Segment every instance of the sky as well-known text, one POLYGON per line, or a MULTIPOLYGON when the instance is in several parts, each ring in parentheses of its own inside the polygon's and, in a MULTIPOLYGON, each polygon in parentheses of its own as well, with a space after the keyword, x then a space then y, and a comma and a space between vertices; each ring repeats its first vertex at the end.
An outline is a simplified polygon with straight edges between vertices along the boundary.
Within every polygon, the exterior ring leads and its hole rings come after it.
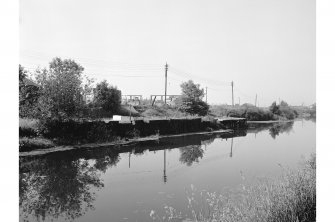
POLYGON ((32 73, 38 67, 47 67, 52 58, 73 59, 85 68, 84 73, 98 82, 105 79, 111 84, 121 89, 123 95, 136 94, 149 98, 153 94, 164 94, 165 63, 169 64, 168 74, 167 94, 180 94, 180 84, 190 79, 207 89, 208 94, 207 99, 210 104, 232 104, 231 82, 234 81, 234 103, 254 103, 257 94, 257 106, 269 106, 273 101, 284 100, 293 105, 310 105, 316 101, 316 25, 315 0, 150 0, 20 0, 20 29, 20 64, 32 73))

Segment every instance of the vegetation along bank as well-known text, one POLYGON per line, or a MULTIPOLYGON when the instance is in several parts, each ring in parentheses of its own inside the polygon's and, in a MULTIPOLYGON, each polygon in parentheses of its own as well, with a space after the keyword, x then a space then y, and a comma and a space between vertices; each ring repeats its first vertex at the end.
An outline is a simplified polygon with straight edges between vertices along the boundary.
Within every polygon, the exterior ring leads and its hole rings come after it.
POLYGON ((144 100, 139 104, 133 106, 122 102, 121 90, 105 81, 97 83, 83 74, 84 68, 74 60, 55 57, 49 64, 49 68, 37 69, 30 73, 23 67, 19 65, 19 110, 20 120, 19 131, 20 151, 47 148, 62 145, 68 145, 88 143, 117 141, 160 134, 164 135, 218 130, 223 129, 246 128, 245 120, 252 121, 282 121, 291 120, 300 116, 315 116, 315 106, 305 109, 290 106, 284 101, 277 105, 275 101, 270 107, 262 108, 247 104, 231 106, 223 105, 210 106, 203 100, 205 93, 203 88, 191 80, 181 83, 181 93, 172 104, 155 104, 148 100, 144 100), (132 116, 132 121, 124 122, 110 121, 113 115, 132 116), (229 119, 228 117, 245 119, 229 119))

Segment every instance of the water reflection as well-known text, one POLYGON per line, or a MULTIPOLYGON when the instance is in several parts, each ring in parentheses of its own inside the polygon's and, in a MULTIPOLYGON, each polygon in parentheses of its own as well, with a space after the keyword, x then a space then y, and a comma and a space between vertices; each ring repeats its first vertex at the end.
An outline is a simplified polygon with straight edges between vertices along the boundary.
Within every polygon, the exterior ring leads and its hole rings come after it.
POLYGON ((293 128, 294 122, 292 121, 293 122, 274 123, 249 123, 248 133, 254 133, 256 138, 257 133, 268 130, 270 135, 274 139, 279 135, 285 132, 285 133, 289 133, 291 132, 293 128))
POLYGON ((93 208, 93 203, 95 199, 95 195, 91 188, 93 187, 100 188, 104 186, 100 179, 96 167, 90 165, 87 160, 80 159, 72 160, 52 157, 52 159, 47 158, 43 160, 40 159, 21 165, 20 170, 19 184, 20 188, 20 197, 19 202, 21 209, 20 215, 24 218, 28 218, 28 216, 32 216, 39 220, 45 220, 50 217, 55 218, 61 217, 70 220, 72 220, 83 215, 88 210, 93 208))
POLYGON ((201 146, 202 145, 192 145, 192 146, 180 148, 180 152, 181 154, 179 159, 181 163, 188 165, 186 166, 190 166, 195 162, 199 162, 199 157, 200 159, 203 157, 204 151, 201 146))
POLYGON ((129 153, 128 167, 131 167, 131 155, 143 155, 146 150, 153 151, 160 150, 164 150, 163 183, 168 181, 166 169, 166 150, 178 148, 180 151, 180 156, 179 161, 183 164, 189 166, 203 158, 205 153, 204 146, 211 144, 217 138, 231 138, 237 136, 245 136, 247 132, 239 131, 232 134, 224 134, 196 135, 183 137, 165 138, 155 141, 142 142, 131 146, 107 148, 102 148, 82 150, 74 150, 63 152, 53 153, 41 156, 20 158, 19 193, 20 216, 22 220, 26 220, 49 221, 54 219, 67 220, 71 221, 82 216, 88 211, 94 209, 94 202, 96 198, 96 192, 104 186, 104 182, 101 178, 109 168, 116 167, 120 159, 120 153, 129 153))

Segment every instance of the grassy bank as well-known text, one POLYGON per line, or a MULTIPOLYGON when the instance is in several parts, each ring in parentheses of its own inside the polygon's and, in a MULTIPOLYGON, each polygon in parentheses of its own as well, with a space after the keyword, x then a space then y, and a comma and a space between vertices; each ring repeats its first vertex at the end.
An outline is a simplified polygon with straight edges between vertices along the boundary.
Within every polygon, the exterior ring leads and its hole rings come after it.
POLYGON ((118 141, 142 137, 146 137, 158 134, 161 135, 168 135, 188 133, 199 132, 210 132, 216 130, 225 129, 229 128, 228 122, 226 123, 222 123, 214 119, 188 118, 171 118, 165 119, 138 120, 130 122, 126 122, 110 121, 112 122, 98 121, 75 120, 59 121, 56 120, 41 122, 33 120, 20 119, 20 144, 20 151, 36 149, 49 148, 53 146, 66 145, 76 145, 92 143, 101 143, 118 141))
POLYGON ((182 112, 175 107, 167 106, 163 107, 165 106, 158 107, 160 106, 142 105, 137 106, 133 107, 139 112, 140 116, 148 118, 153 118, 157 117, 166 118, 166 117, 171 118, 180 118, 184 117, 188 118, 190 117, 194 117, 196 116, 183 112, 182 112))
MULTIPOLYGON (((311 222, 316 220, 316 159, 314 154, 308 160, 304 160, 299 169, 295 170, 284 168, 281 177, 274 179, 265 179, 259 180, 256 184, 248 185, 243 184, 240 189, 230 190, 221 194, 198 191, 192 186, 192 192, 188 195, 190 214, 192 218, 185 221, 200 221, 204 222, 211 221, 223 221, 232 222, 243 221, 272 222, 311 222)), ((163 216, 157 215, 153 210, 150 215, 155 221, 180 221, 183 217, 176 209, 166 206, 166 215, 163 216)))
POLYGON ((279 121, 292 120, 298 117, 298 113, 293 109, 288 106, 278 106, 278 110, 274 113, 268 108, 261 107, 257 107, 250 105, 244 105, 240 106, 238 105, 234 106, 224 105, 214 105, 210 107, 210 115, 217 117, 224 116, 241 118, 245 118, 249 121, 279 121))

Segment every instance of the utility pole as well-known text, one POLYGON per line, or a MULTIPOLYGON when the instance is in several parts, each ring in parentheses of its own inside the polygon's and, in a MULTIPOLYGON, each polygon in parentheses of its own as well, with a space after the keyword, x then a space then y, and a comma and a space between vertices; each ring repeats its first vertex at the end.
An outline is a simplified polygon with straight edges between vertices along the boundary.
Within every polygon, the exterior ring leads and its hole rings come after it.
POLYGON ((232 88, 232 106, 234 106, 234 95, 233 86, 234 84, 232 80, 231 84, 232 88))
POLYGON ((207 102, 207 85, 206 87, 206 104, 207 102))
POLYGON ((130 103, 129 106, 129 115, 130 119, 129 119, 132 124, 131 116, 132 118, 132 112, 131 114, 132 108, 131 110, 132 107, 130 103))
POLYGON ((166 62, 165 69, 165 100, 164 101, 166 106, 166 102, 167 88, 167 77, 168 65, 166 62))
POLYGON ((257 95, 256 93, 255 103, 255 107, 257 107, 257 95))
POLYGON ((234 156, 233 155, 233 136, 231 139, 231 148, 230 157, 234 156))
POLYGON ((240 105, 240 96, 239 98, 239 107, 240 105))
POLYGON ((163 176, 163 180, 165 184, 167 182, 166 167, 166 149, 164 149, 164 165, 163 176))

